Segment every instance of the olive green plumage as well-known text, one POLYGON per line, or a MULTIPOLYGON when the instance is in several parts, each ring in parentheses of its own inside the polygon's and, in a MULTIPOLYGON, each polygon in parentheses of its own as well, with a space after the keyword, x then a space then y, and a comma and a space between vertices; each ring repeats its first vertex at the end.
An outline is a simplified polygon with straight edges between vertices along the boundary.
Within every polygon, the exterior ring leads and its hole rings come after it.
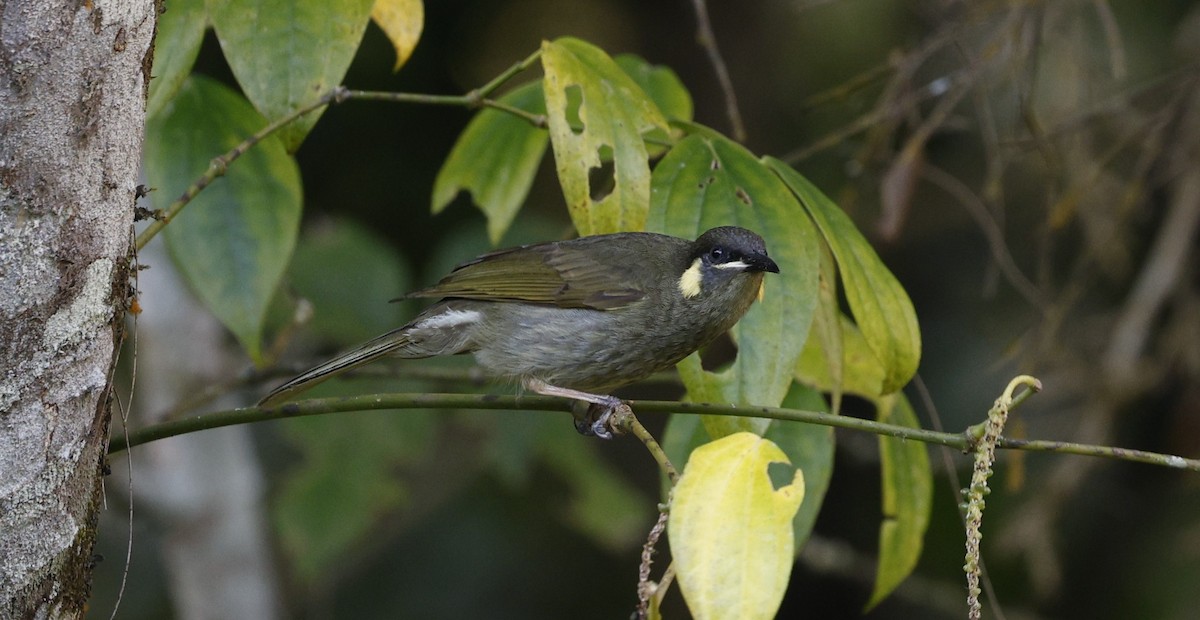
POLYGON ((538 393, 566 396, 608 406, 614 398, 575 391, 606 392, 671 366, 733 326, 749 308, 760 290, 764 272, 779 272, 758 235, 740 227, 720 227, 709 230, 694 241, 653 233, 619 233, 511 248, 488 253, 460 265, 436 285, 408 296, 441 299, 406 325, 378 337, 281 385, 261 401, 265 405, 276 404, 338 373, 386 355, 409 359, 473 352, 478 364, 491 376, 517 380, 538 393))

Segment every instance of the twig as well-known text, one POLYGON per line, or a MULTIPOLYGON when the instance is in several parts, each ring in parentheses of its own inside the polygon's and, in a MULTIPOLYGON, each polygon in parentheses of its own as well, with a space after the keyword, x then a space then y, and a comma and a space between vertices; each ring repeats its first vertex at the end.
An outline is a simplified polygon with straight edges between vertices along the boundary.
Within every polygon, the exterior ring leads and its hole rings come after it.
POLYGON ((274 132, 309 113, 333 103, 339 103, 344 100, 348 91, 340 86, 333 89, 312 103, 276 120, 240 143, 229 151, 211 160, 208 170, 190 186, 164 212, 162 216, 154 221, 136 237, 136 248, 140 250, 152 239, 198 194, 215 180, 225 174, 229 165, 254 146, 274 132))
POLYGON ((413 103, 431 105, 440 105, 462 107, 472 109, 487 107, 508 113, 523 119, 538 128, 545 128, 549 125, 545 115, 535 114, 501 102, 476 96, 474 91, 465 95, 440 95, 383 91, 373 91, 351 90, 347 93, 347 99, 378 101, 394 103, 413 103))
POLYGON ((343 86, 337 86, 311 103, 275 120, 227 152, 211 160, 208 170, 203 174, 153 222, 136 237, 136 249, 142 249, 198 194, 219 177, 224 176, 229 166, 258 143, 283 127, 316 110, 351 99, 461 106, 471 109, 490 107, 512 114, 526 120, 535 126, 545 128, 547 124, 545 115, 538 115, 486 98, 493 92, 516 74, 529 68, 540 56, 540 50, 506 70, 482 87, 473 90, 464 95, 438 95, 414 93, 400 93, 350 90, 343 86))
POLYGON ((665 584, 654 583, 649 579, 656 545, 664 530, 665 531, 669 513, 665 508, 660 511, 657 521, 648 534, 646 542, 643 546, 641 556, 641 562, 639 566, 639 579, 637 589, 639 601, 637 608, 637 617, 641 620, 647 619, 650 606, 650 601, 657 593, 660 587, 665 587, 665 584))
POLYGON ((486 98, 515 75, 526 70, 539 60, 541 55, 540 49, 531 54, 523 60, 516 63, 483 86, 468 93, 468 97, 474 97, 480 99, 486 98))
POLYGON ((692 4, 697 20, 697 41, 704 50, 715 71, 718 82, 724 95, 726 112, 731 124, 734 140, 743 143, 746 139, 746 131, 740 114, 734 89, 726 65, 718 47, 711 25, 705 0, 692 0, 692 4))
POLYGON ((633 413, 631 408, 628 412, 623 409, 614 414, 613 425, 621 431, 632 434, 640 440, 650 453, 673 485, 677 482, 679 475, 676 469, 671 463, 658 442, 640 422, 633 413))
POLYGON ((925 178, 955 198, 976 222, 987 241, 997 265, 1011 285, 1031 304, 1044 313, 1048 311, 1048 304, 1041 292, 1033 282, 1029 280, 1016 264, 1006 244, 1003 231, 992 217, 985 203, 961 181, 938 167, 927 163, 922 169, 922 173, 925 178))
POLYGON ((890 105, 881 106, 867 112, 850 123, 826 134, 812 143, 795 150, 780 158, 786 162, 793 165, 818 153, 843 142, 855 135, 873 128, 880 123, 897 117, 919 103, 944 94, 958 75, 952 75, 938 78, 928 83, 918 91, 897 100, 890 105))
POLYGON ((1110 53, 1110 65, 1113 79, 1117 81, 1123 80, 1127 73, 1127 64, 1125 51, 1116 19, 1107 0, 1093 0, 1093 4, 1100 19, 1110 53))
MULTIPOLYGON (((131 432, 128 441, 121 437, 113 437, 109 447, 110 454, 151 441, 229 425, 331 413, 386 409, 459 409, 548 411, 571 412, 571 402, 556 397, 418 393, 414 394, 384 394, 305 400, 270 408, 249 407, 192 416, 144 427, 131 432)), ((670 401, 627 401, 630 406, 642 412, 721 415, 768 418, 817 424, 878 434, 967 450, 978 440, 968 433, 944 433, 819 412, 784 408, 670 401)), ((1146 463, 1200 472, 1200 459, 1190 459, 1177 456, 1120 448, 1050 441, 1026 441, 1000 438, 997 448, 1066 453, 1146 463)), ((1013 397, 1012 410, 1029 396, 1028 392, 1013 397)))

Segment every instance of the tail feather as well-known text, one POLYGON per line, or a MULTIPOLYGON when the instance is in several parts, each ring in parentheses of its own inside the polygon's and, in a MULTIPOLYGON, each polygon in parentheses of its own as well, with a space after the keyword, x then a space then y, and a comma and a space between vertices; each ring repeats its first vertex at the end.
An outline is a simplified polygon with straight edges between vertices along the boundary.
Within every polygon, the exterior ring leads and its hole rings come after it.
MULTIPOLYGON (((379 336, 347 352, 321 364, 301 374, 277 387, 259 401, 258 405, 268 407, 279 404, 302 392, 312 388, 324 381, 350 369, 357 367, 407 347, 412 344, 407 332, 410 326, 405 326, 379 336)), ((420 357, 409 352, 405 357, 420 357)))

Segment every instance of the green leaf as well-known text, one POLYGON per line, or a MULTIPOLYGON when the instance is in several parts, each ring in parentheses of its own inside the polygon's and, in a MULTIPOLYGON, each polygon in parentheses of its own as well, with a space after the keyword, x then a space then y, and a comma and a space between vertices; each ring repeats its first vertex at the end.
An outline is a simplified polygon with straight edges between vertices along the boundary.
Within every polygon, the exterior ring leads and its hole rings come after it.
MULTIPOLYGON (((246 96, 267 119, 274 121, 314 102, 341 82, 357 50, 370 16, 374 0, 207 0, 208 12, 228 63, 246 96)), ((280 136, 290 153, 296 150, 324 111, 317 109, 280 130, 280 136)))
MULTIPOLYGON (((825 362, 824 370, 828 372, 829 384, 826 389, 830 392, 832 413, 839 414, 845 384, 844 341, 841 324, 842 314, 839 307, 837 287, 837 273, 836 262, 827 243, 822 241, 821 246, 819 301, 810 336, 815 335, 815 339, 811 338, 806 342, 805 353, 814 348, 819 349, 825 362)), ((801 362, 805 359, 802 353, 801 362)))
POLYGON ((338 220, 309 227, 301 236, 302 241, 296 248, 289 270, 290 285, 297 293, 311 302, 314 310, 309 329, 342 347, 361 342, 402 325, 410 316, 409 303, 388 303, 413 289, 405 260, 384 240, 365 228, 349 220, 338 220))
POLYGON ((847 215, 806 179, 783 162, 767 157, 767 162, 799 198, 817 225, 837 260, 846 297, 851 311, 869 346, 882 363, 886 373, 883 384, 883 393, 892 393, 904 386, 914 375, 919 363, 921 351, 920 333, 914 308, 907 294, 847 215))
MULTIPOLYGON (((797 469, 804 472, 805 488, 805 499, 793 520, 795 546, 797 554, 811 534, 832 477, 836 441, 833 427, 798 422, 775 420, 764 436, 778 445, 797 469)), ((781 406, 789 408, 812 411, 828 411, 829 407, 819 393, 795 382, 781 406)))
MULTIPOLYGON (((386 518, 406 508, 408 485, 400 474, 405 466, 424 459, 434 441, 434 412, 408 410, 362 412, 353 415, 304 417, 287 420, 282 424, 283 434, 303 458, 301 464, 287 473, 273 504, 273 514, 281 545, 301 579, 310 583, 328 574, 328 568, 367 542, 372 532, 386 523, 386 518)), ((376 384, 382 391, 396 386, 382 382, 356 381, 352 384, 331 382, 314 389, 314 393, 328 395, 371 390, 370 383, 376 384)))
MULTIPOLYGON (((268 137, 231 164, 224 176, 217 179, 187 205, 164 230, 165 243, 178 268, 200 299, 235 335, 255 363, 262 363, 261 334, 266 309, 289 261, 298 233, 302 196, 298 167, 277 139, 268 137)), ((148 121, 144 163, 150 184, 159 189, 151 195, 157 208, 164 208, 206 171, 212 158, 231 149, 263 125, 263 119, 235 92, 213 80, 195 76, 187 80, 161 114, 148 121)))
MULTIPOLYGON (((882 388, 884 373, 882 366, 857 327, 846 316, 839 313, 837 319, 840 330, 838 338, 842 344, 840 364, 844 372, 840 384, 843 392, 857 395, 870 400, 878 398, 882 388)), ((829 354, 818 339, 809 339, 797 365, 796 376, 801 382, 823 391, 833 391, 838 380, 830 373, 829 354)))
POLYGON ((173 0, 158 20, 154 49, 153 74, 148 93, 146 111, 147 117, 155 115, 176 93, 190 72, 199 51, 207 25, 207 19, 204 0, 173 0))
MULTIPOLYGON (((880 435, 879 439, 882 462, 883 520, 880 531, 880 548, 878 573, 872 594, 866 608, 870 609, 888 596, 915 568, 923 547, 923 540, 929 521, 932 504, 932 475, 925 443, 880 435)), ((877 421, 916 428, 920 426, 910 404, 902 392, 877 399, 877 421)))
MULTIPOLYGON (((780 275, 767 274, 764 296, 731 331, 740 350, 733 364, 719 373, 703 372, 695 354, 678 366, 690 398, 697 401, 742 403, 777 406, 788 392, 796 365, 809 331, 818 298, 819 242, 815 229, 788 188, 767 168, 744 148, 720 136, 692 135, 680 142, 660 161, 654 172, 648 229, 691 239, 710 228, 722 225, 740 225, 763 235, 769 252, 780 267, 780 275)), ((765 430, 765 423, 706 418, 705 422, 717 435, 740 429, 765 430)))
POLYGON ((554 151, 557 172, 573 222, 581 236, 644 229, 650 191, 650 170, 643 135, 656 130, 666 132, 668 128, 663 115, 632 78, 599 48, 574 38, 560 38, 542 44, 543 83, 551 141, 554 151), (612 165, 612 187, 594 187, 589 177, 594 169, 601 169, 609 157, 612 165), (603 190, 608 194, 594 199, 603 190))
MULTIPOLYGON (((693 116, 693 102, 690 94, 673 70, 663 65, 652 65, 634 54, 622 54, 613 58, 618 66, 629 75, 650 98, 666 118, 678 121, 691 121, 693 116)), ((656 130, 649 133, 645 137, 664 144, 670 140, 669 132, 656 130)), ((668 148, 660 144, 647 144, 649 155, 655 158, 668 148)))
POLYGON ((641 89, 667 118, 688 121, 693 119, 693 102, 689 92, 672 69, 663 65, 653 65, 634 54, 622 54, 613 58, 617 65, 636 82, 641 89))
POLYGON ((785 453, 772 442, 751 433, 735 433, 694 450, 674 491, 668 522, 669 543, 682 593, 694 618, 773 618, 783 598, 794 559, 793 519, 805 496, 804 472, 791 468, 785 453), (785 463, 791 474, 776 487, 768 468, 774 463, 785 463))
MULTIPOLYGON (((432 194, 432 212, 439 213, 464 189, 471 193, 475 203, 487 217, 489 237, 493 245, 497 244, 508 229, 527 196, 547 146, 548 133, 509 113, 489 108, 476 115, 463 132, 437 175, 432 194)), ((540 81, 521 86, 500 98, 501 102, 535 114, 545 114, 545 105, 540 81)))

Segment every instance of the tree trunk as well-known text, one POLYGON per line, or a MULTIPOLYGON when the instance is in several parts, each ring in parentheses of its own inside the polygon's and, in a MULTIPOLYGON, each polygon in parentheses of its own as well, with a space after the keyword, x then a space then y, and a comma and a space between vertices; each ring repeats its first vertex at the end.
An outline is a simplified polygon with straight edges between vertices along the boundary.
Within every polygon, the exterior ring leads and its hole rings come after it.
POLYGON ((128 293, 133 211, 144 124, 145 98, 156 12, 153 0, 0 0, 0 383, 0 618, 82 618, 90 591, 93 546, 113 393, 112 377, 128 293))

